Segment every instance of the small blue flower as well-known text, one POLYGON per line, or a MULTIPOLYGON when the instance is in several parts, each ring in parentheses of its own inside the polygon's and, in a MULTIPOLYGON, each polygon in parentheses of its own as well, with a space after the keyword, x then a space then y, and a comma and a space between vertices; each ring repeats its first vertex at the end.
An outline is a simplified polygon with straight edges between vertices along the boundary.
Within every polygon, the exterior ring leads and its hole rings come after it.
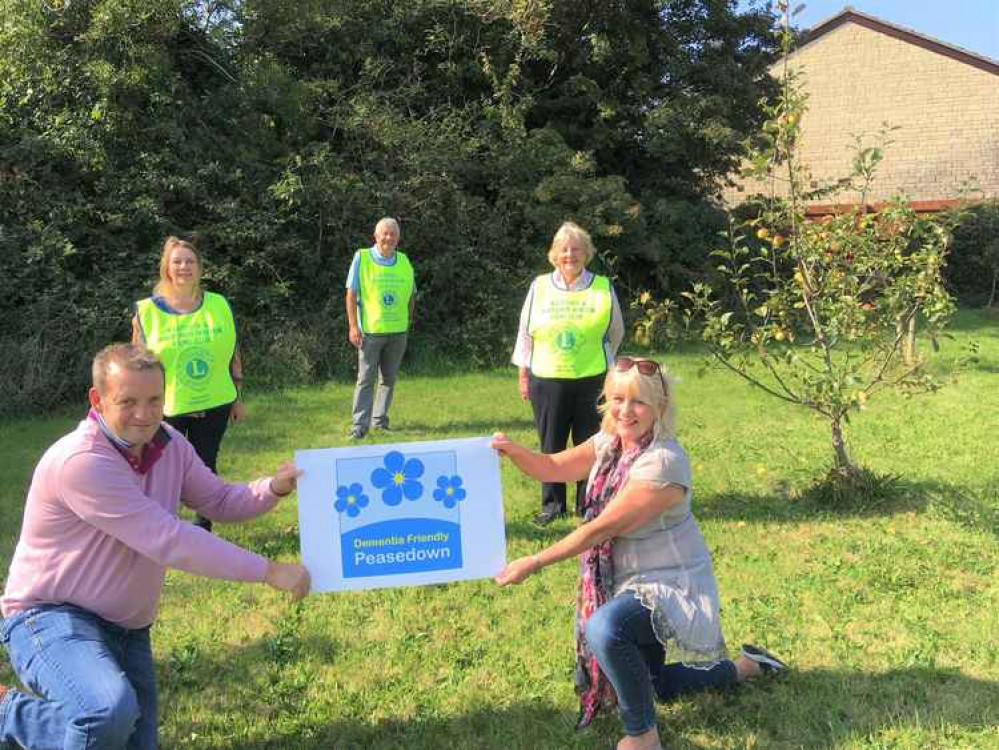
POLYGON ((397 451, 392 451, 384 456, 384 467, 380 467, 374 470, 371 475, 371 481, 375 487, 382 490, 382 499, 388 506, 395 506, 401 503, 403 497, 412 501, 419 499, 423 493, 423 484, 416 480, 424 474, 424 465, 419 459, 413 458, 406 460, 403 454, 397 451))
POLYGON ((339 486, 336 491, 337 499, 334 505, 335 509, 340 513, 346 512, 349 517, 353 518, 358 516, 363 508, 367 506, 369 502, 368 496, 364 494, 361 484, 357 483, 353 483, 348 486, 339 486))
POLYGON ((435 501, 442 502, 446 508, 452 508, 459 502, 465 499, 467 495, 466 490, 462 488, 462 480, 460 476, 456 475, 449 476, 443 475, 438 477, 437 482, 437 489, 434 490, 433 495, 435 501))

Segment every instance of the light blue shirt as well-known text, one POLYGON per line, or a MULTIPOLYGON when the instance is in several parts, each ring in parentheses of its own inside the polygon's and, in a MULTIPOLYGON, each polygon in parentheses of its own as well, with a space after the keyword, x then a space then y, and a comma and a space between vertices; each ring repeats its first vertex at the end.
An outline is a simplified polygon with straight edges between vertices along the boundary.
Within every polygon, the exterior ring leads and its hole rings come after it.
MULTIPOLYGON (((365 250, 358 250, 353 257, 346 281, 346 288, 354 291, 360 301, 359 273, 360 255, 365 250)), ((375 245, 367 249, 372 261, 379 265, 388 267, 394 266, 397 260, 397 253, 395 250, 389 258, 384 258, 375 245)), ((414 281, 414 294, 416 289, 414 281)))
MULTIPOLYGON (((359 270, 361 253, 366 251, 362 249, 354 253, 346 282, 346 289, 353 291, 357 299, 358 317, 358 326, 362 329, 360 308, 364 305, 361 296, 359 278, 359 270)), ((389 258, 385 258, 374 245, 367 249, 372 261, 381 266, 389 267, 394 266, 397 261, 397 251, 393 252, 389 258)), ((416 294, 416 284, 414 278, 413 293, 416 294)))

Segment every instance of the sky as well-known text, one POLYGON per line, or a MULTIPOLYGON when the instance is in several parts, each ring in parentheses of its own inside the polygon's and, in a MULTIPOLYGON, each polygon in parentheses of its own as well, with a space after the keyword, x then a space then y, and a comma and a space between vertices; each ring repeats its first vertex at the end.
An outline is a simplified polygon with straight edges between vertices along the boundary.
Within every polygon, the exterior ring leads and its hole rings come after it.
MULTIPOLYGON (((984 56, 999 62, 999 0, 804 0, 805 8, 792 21, 798 28, 807 29, 837 14, 849 5, 857 11, 984 56)), ((749 0, 740 0, 740 6, 747 7, 751 4, 749 0)), ((792 8, 802 3, 791 0, 792 8)))

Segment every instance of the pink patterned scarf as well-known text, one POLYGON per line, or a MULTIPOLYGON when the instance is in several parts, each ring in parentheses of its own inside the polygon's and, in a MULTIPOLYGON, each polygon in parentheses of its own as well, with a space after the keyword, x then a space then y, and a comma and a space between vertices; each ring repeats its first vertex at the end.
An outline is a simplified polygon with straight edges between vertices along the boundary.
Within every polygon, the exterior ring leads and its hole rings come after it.
MULTIPOLYGON (((580 714, 576 725, 578 729, 589 725, 601 709, 611 710, 616 706, 617 700, 613 687, 600 669, 585 640, 585 627, 592 614, 612 597, 613 577, 613 539, 586 550, 580 556, 580 572, 575 623, 576 641, 575 685, 580 702, 580 714)), ((587 489, 584 508, 584 523, 591 521, 599 515, 624 484, 631 466, 637 458, 650 444, 653 436, 651 432, 642 439, 637 447, 624 452, 620 437, 615 437, 611 446, 604 452, 594 476, 587 489)))

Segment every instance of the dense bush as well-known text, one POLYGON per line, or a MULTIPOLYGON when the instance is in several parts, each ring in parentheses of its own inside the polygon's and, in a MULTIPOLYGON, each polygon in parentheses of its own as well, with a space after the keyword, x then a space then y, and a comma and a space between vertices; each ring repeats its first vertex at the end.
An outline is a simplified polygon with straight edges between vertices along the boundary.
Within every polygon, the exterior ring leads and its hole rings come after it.
POLYGON ((591 229, 600 249, 599 267, 614 274, 623 297, 640 288, 669 289, 695 275, 719 218, 710 201, 716 178, 734 165, 740 140, 754 124, 773 44, 766 12, 735 13, 734 4, 697 0, 614 3, 342 0, 81 0, 41 3, 6 0, 0 24, 0 293, 3 411, 47 407, 80 394, 88 381, 87 362, 100 344, 127 337, 131 304, 151 289, 161 240, 168 234, 193 236, 206 257, 206 285, 230 297, 242 327, 249 386, 348 376, 353 360, 345 339, 342 283, 353 251, 370 242, 371 227, 382 214, 401 218, 402 242, 418 269, 419 298, 412 361, 491 364, 507 360, 521 298, 532 275, 546 270, 545 249, 558 223, 571 217, 591 229))
POLYGON ((976 306, 995 303, 997 278, 999 274, 999 201, 991 200, 973 205, 963 212, 961 222, 954 230, 946 274, 949 285, 963 303, 976 306))

